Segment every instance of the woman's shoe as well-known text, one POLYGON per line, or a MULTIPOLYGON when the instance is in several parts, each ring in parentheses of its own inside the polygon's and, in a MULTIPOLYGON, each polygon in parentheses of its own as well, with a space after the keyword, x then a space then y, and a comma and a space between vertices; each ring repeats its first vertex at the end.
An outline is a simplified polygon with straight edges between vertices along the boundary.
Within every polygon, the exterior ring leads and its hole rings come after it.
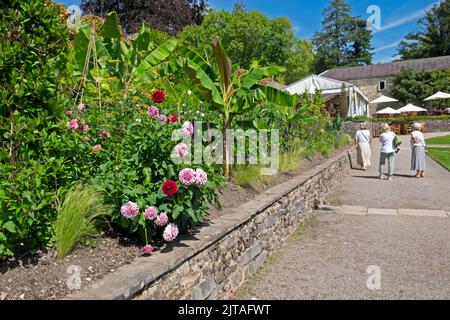
POLYGON ((384 179, 384 175, 382 174, 380 174, 379 177, 380 180, 383 180, 384 179))
POLYGON ((421 178, 425 178, 425 175, 423 171, 420 175, 421 178))
POLYGON ((387 177, 389 178, 386 180, 391 181, 394 179, 392 177, 387 177))

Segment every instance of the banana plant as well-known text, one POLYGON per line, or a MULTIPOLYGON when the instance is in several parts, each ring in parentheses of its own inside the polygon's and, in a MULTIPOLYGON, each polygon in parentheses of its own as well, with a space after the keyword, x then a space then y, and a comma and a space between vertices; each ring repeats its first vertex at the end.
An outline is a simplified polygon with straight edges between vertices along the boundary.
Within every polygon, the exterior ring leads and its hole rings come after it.
POLYGON ((233 66, 231 60, 226 53, 218 37, 212 40, 213 59, 210 61, 194 51, 183 47, 182 52, 185 58, 185 63, 184 68, 195 88, 194 92, 201 98, 205 99, 211 106, 222 114, 223 121, 224 163, 223 169, 225 177, 229 177, 230 173, 231 151, 228 144, 226 131, 231 128, 233 119, 238 114, 242 115, 266 101, 282 106, 294 107, 297 102, 297 98, 285 92, 261 83, 263 79, 277 75, 285 71, 285 69, 280 67, 260 67, 255 64, 248 70, 240 69, 237 65, 233 66))
POLYGON ((138 34, 130 38, 125 37, 122 31, 117 13, 113 12, 107 15, 98 33, 93 30, 90 26, 84 25, 80 28, 75 38, 73 49, 77 67, 82 74, 89 79, 98 81, 100 78, 113 77, 118 84, 116 89, 124 91, 125 98, 127 97, 132 84, 144 84, 158 77, 158 69, 161 64, 168 59, 177 46, 177 39, 169 39, 157 47, 152 41, 149 25, 144 22, 138 34), (98 72, 99 69, 105 72, 98 72))

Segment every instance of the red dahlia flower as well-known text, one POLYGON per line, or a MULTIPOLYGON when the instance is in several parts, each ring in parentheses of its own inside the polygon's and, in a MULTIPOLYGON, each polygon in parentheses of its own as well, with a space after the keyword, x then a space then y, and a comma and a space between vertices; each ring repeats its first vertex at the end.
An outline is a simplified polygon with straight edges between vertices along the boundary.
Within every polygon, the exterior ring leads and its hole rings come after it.
POLYGON ((162 185, 162 190, 164 194, 170 197, 171 197, 178 193, 178 189, 177 184, 175 181, 169 180, 162 185))
POLYGON ((165 101, 166 97, 165 92, 161 90, 156 90, 152 95, 152 101, 155 103, 161 103, 165 101))
POLYGON ((176 123, 178 120, 178 116, 176 115, 170 115, 168 118, 168 122, 169 124, 176 123))

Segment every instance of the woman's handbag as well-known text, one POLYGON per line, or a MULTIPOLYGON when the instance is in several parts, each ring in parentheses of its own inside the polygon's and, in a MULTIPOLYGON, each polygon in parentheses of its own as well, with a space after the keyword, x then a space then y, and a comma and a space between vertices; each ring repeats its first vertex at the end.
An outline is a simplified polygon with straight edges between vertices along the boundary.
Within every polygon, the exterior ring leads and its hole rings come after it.
POLYGON ((397 148, 402 144, 402 142, 400 138, 396 135, 394 139, 394 147, 397 148))

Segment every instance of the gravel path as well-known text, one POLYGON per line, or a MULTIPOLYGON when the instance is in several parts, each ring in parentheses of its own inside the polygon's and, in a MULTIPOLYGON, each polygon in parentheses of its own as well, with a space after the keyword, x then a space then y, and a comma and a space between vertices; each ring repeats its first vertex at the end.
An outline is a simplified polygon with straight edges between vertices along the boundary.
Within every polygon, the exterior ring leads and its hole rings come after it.
POLYGON ((354 216, 330 214, 321 217, 308 228, 301 239, 294 239, 277 253, 273 261, 242 289, 239 298, 248 299, 327 299, 450 299, 450 218, 441 218, 373 216, 354 216), (381 290, 370 291, 367 287, 367 282, 370 275, 366 271, 373 264, 381 269, 381 290))
MULTIPOLYGON (((318 216, 305 230, 301 230, 300 237, 294 236, 239 292, 236 298, 249 299, 386 299, 450 299, 450 219, 437 217, 393 216, 387 215, 391 210, 377 210, 379 215, 352 215, 332 213, 318 216), (380 290, 369 290, 367 285, 369 277, 375 273, 368 273, 369 266, 375 266, 381 273, 380 290)), ((396 163, 396 175, 393 181, 379 180, 377 165, 366 172, 353 170, 332 193, 327 202, 333 206, 346 205, 386 209, 417 209, 450 210, 450 172, 428 157, 426 179, 413 179, 410 169, 410 156, 409 137, 402 137, 403 144, 396 163)), ((379 154, 379 144, 376 139, 373 143, 374 164, 378 164, 379 154)), ((440 135, 448 135, 448 132, 439 134, 428 134, 426 138, 440 135)))
MULTIPOLYGON (((396 169, 393 181, 378 180, 379 144, 378 139, 375 139, 372 144, 372 153, 374 165, 367 171, 355 170, 351 170, 349 175, 342 181, 342 184, 336 186, 330 195, 327 203, 333 205, 361 205, 366 207, 381 208, 445 209, 450 210, 450 172, 445 169, 431 158, 427 157, 427 169, 425 179, 418 179, 412 176, 415 172, 410 171, 410 162, 411 154, 408 136, 402 137, 403 143, 395 164, 396 169)), ((427 138, 439 135, 447 135, 450 133, 442 133, 438 134, 426 134, 427 138)))

